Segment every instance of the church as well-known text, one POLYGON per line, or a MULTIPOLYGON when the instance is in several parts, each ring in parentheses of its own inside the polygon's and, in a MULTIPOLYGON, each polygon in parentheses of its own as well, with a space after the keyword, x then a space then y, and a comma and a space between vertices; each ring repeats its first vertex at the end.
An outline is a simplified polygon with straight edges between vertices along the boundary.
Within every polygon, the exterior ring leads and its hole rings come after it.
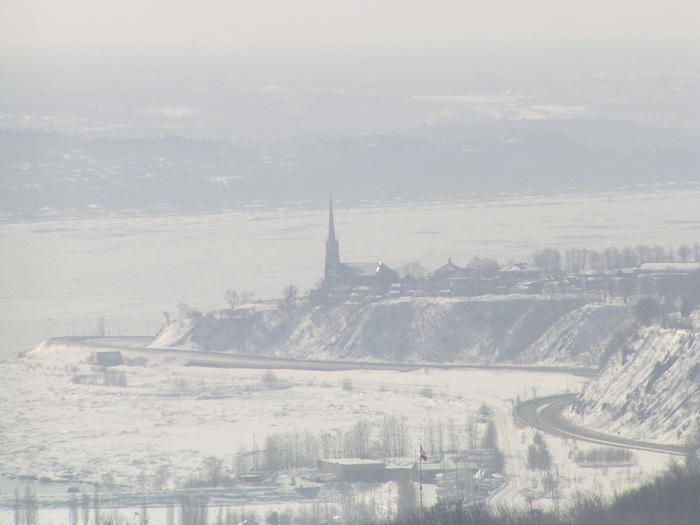
POLYGON ((326 241, 325 266, 324 278, 320 291, 321 299, 333 302, 344 301, 353 297, 359 297, 387 295, 391 287, 399 282, 398 274, 381 262, 375 263, 345 263, 340 261, 339 244, 335 230, 332 197, 330 201, 328 235, 326 241))

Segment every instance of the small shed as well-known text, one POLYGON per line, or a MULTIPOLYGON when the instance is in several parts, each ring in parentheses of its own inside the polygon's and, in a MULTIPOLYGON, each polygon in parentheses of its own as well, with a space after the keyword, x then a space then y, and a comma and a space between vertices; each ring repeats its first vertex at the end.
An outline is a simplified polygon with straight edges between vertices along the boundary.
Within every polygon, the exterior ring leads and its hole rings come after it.
POLYGON ((98 366, 102 366, 106 367, 113 366, 120 366, 124 364, 123 356, 120 351, 104 351, 100 352, 95 352, 95 361, 98 366))

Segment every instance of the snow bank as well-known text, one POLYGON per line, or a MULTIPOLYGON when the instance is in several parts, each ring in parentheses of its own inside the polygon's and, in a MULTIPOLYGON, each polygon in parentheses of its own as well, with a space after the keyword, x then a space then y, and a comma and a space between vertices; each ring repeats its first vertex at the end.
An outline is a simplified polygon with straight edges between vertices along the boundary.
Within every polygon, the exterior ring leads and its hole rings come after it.
MULTIPOLYGON (((67 337, 50 339, 41 343, 32 349, 22 354, 21 358, 27 362, 48 369, 72 371, 82 366, 90 366, 99 365, 96 347, 88 338, 85 345, 81 342, 82 338, 73 338, 67 337)), ((115 344, 103 347, 104 352, 116 352, 120 354, 124 365, 131 366, 143 366, 147 367, 167 365, 178 366, 184 366, 192 357, 191 353, 165 351, 157 353, 142 350, 138 347, 128 346, 122 347, 115 344)), ((103 338, 98 338, 99 342, 103 342, 103 338)))
POLYGON ((599 375, 586 386, 571 410, 578 424, 629 435, 634 438, 683 444, 698 430, 695 428, 700 398, 700 322, 695 318, 692 329, 678 329, 662 328, 657 326, 640 328, 610 359, 599 375))
POLYGON ((151 346, 309 357, 371 359, 411 361, 490 363, 512 361, 540 339, 542 348, 527 355, 530 362, 551 358, 554 352, 574 359, 577 364, 589 364, 596 359, 596 350, 588 349, 587 341, 594 338, 599 347, 606 336, 624 316, 623 307, 605 309, 599 314, 593 309, 571 317, 557 333, 568 330, 570 342, 554 347, 555 336, 542 337, 563 317, 581 308, 586 303, 580 298, 547 298, 524 296, 469 299, 437 298, 404 298, 364 304, 345 303, 331 308, 326 307, 283 309, 249 312, 233 317, 208 315, 172 324, 157 336, 151 346), (589 319, 585 327, 590 332, 605 331, 596 338, 574 333, 580 318, 589 319))

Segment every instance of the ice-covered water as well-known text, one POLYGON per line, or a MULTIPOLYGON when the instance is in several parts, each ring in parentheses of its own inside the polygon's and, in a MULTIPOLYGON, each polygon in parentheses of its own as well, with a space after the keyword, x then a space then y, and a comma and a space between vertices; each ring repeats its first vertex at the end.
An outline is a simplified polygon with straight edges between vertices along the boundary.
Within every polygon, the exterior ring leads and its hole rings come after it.
MULTIPOLYGON (((280 297, 285 286, 294 282, 302 292, 315 286, 322 276, 327 219, 325 202, 314 208, 304 207, 186 216, 77 218, 1 224, 0 233, 0 358, 9 358, 50 336, 96 334, 99 317, 104 316, 106 330, 110 335, 154 334, 164 320, 164 310, 177 317, 179 302, 203 311, 225 307, 224 294, 227 289, 254 290, 256 299, 280 297)), ((512 196, 496 199, 346 206, 336 201, 335 217, 342 261, 383 261, 392 268, 416 259, 433 270, 451 258, 457 264, 465 265, 473 256, 492 257, 502 262, 525 260, 538 248, 584 247, 598 249, 613 246, 645 244, 668 247, 700 241, 700 186, 690 186, 592 194, 545 197, 512 196)))

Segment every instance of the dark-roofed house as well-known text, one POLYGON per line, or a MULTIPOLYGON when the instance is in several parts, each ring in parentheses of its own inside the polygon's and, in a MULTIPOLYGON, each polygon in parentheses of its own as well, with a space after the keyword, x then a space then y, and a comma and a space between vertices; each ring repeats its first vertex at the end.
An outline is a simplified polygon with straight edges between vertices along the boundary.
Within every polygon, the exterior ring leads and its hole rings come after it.
POLYGON ((454 296, 469 295, 473 294, 468 292, 473 287, 474 279, 474 274, 473 270, 460 267, 454 264, 449 257, 448 262, 444 265, 433 272, 428 279, 428 287, 432 294, 439 295, 454 296))

